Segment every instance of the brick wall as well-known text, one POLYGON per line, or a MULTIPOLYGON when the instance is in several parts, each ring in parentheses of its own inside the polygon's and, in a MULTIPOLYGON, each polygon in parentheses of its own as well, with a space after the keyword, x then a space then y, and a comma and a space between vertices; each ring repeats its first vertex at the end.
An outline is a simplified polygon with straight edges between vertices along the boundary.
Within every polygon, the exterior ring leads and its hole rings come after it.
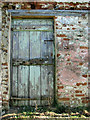
MULTIPOLYGON (((44 2, 42 1, 47 2, 62 2, 62 0, 2 0, 0 1, 7 2, 33 2, 31 1, 40 2, 44 2)), ((82 3, 87 2, 89 2, 89 0, 63 0, 63 2, 74 2, 72 3, 78 2, 82 3)))
MULTIPOLYGON (((88 78, 90 77, 88 73, 88 14, 85 13, 80 16, 56 16, 55 19, 55 24, 56 44, 56 75, 56 87, 57 89, 56 94, 58 103, 62 103, 63 104, 72 106, 83 105, 87 105, 89 101, 88 98, 88 78)), ((2 86, 2 100, 1 98, 3 107, 8 108, 9 106, 9 66, 9 35, 8 37, 9 30, 10 16, 8 12, 6 11, 9 9, 27 9, 31 10, 31 4, 35 4, 35 9, 40 9, 47 10, 45 9, 58 10, 68 10, 66 9, 73 10, 87 10, 89 9, 88 5, 90 4, 86 1, 84 3, 80 2, 74 2, 76 3, 70 2, 40 2, 28 3, 24 2, 20 3, 11 3, 8 2, 2 3, 2 17, 0 17, 1 18, 2 18, 2 37, 0 46, 1 58, 0 65, 1 63, 1 76, 0 74, 1 79, 0 79, 2 86), (20 7, 18 8, 16 4, 20 4, 20 7)))
POLYGON ((9 71, 9 66, 8 68, 9 64, 9 33, 8 35, 9 31, 9 22, 10 20, 9 15, 6 9, 7 8, 2 8, 2 37, 1 46, 2 52, 1 56, 2 60, 1 58, 2 64, 1 63, 2 71, 2 83, 1 81, 2 87, 2 98, 3 106, 7 106, 8 109, 9 103, 9 73, 8 75, 9 71))
MULTIPOLYGON (((44 2, 46 1, 40 2, 22 2, 17 4, 19 4, 21 9, 29 9, 30 10, 31 9, 31 5, 34 4, 35 5, 35 9, 44 9, 42 10, 47 9, 55 10, 53 9, 58 10, 89 10, 90 9, 89 4, 90 6, 90 2, 89 1, 85 2, 87 1, 83 2, 80 0, 80 2, 44 2)), ((13 2, 2 2, 4 3, 4 7, 7 7, 7 9, 17 9, 16 6, 17 2, 11 3, 13 2)))
MULTIPOLYGON (((0 61, 0 116, 2 112, 2 96, 1 91, 2 93, 1 86, 1 58, 0 61)), ((1 35, 2 31, 1 33, 2 25, 2 17, 1 4, 0 5, 0 47, 1 45, 1 39, 2 33, 1 35)), ((0 59, 1 57, 1 46, 0 48, 0 59)))
POLYGON ((75 106, 88 103, 88 76, 89 78, 88 71, 88 14, 85 14, 80 17, 69 16, 63 17, 64 16, 59 16, 55 18, 56 28, 56 32, 57 50, 57 93, 58 101, 62 102, 64 104, 75 106))

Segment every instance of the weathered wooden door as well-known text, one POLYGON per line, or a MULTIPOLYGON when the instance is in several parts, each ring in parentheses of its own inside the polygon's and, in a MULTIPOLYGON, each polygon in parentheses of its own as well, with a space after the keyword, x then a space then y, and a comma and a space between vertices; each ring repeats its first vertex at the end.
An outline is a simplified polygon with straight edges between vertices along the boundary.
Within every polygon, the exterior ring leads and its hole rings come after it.
POLYGON ((54 93, 54 89, 53 85, 54 81, 54 51, 53 32, 53 20, 51 19, 24 19, 20 20, 16 19, 13 19, 12 22, 12 56, 11 79, 11 96, 12 104, 17 106, 26 105, 36 105, 34 104, 41 105, 47 105, 52 103, 53 101, 54 93))

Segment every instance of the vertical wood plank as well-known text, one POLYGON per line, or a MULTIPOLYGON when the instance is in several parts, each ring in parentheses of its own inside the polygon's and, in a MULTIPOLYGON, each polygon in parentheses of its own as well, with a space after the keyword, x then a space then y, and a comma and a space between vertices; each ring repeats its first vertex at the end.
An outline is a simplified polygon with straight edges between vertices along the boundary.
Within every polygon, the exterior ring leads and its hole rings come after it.
MULTIPOLYGON (((27 66, 23 66, 23 71, 22 76, 23 82, 24 86, 23 84, 24 88, 24 97, 27 98, 28 98, 28 81, 29 71, 29 67, 27 66)), ((28 105, 28 101, 24 101, 24 105, 28 105)))
POLYGON ((53 97, 53 66, 49 65, 48 66, 42 65, 41 68, 41 87, 42 91, 41 92, 41 96, 45 98, 46 96, 47 100, 42 100, 42 105, 47 105, 51 103, 52 103, 53 97))
MULTIPOLYGON (((30 66, 28 66, 28 87, 27 85, 28 89, 28 98, 30 98, 30 66)), ((29 34, 29 40, 28 38, 29 44, 29 51, 28 49, 29 53, 29 61, 30 59, 30 44, 31 46, 30 41, 30 31, 29 34)), ((30 105, 30 100, 28 100, 28 105, 30 105)))
POLYGON ((13 53, 12 57, 14 58, 18 58, 18 49, 19 45, 18 47, 19 43, 19 38, 18 40, 19 36, 18 32, 13 32, 13 42, 12 40, 13 44, 13 53))
POLYGON ((13 74, 12 87, 12 95, 15 97, 17 97, 17 67, 14 67, 13 65, 13 74))
POLYGON ((53 95, 54 91, 53 85, 54 81, 54 69, 53 65, 48 65, 48 84, 49 96, 49 104, 52 104, 53 103, 54 93, 53 95))
MULTIPOLYGON (((22 67, 20 66, 18 66, 18 71, 17 76, 18 74, 18 81, 17 79, 18 85, 18 89, 17 87, 18 91, 18 96, 19 98, 22 97, 22 91, 21 93, 22 87, 21 74, 22 67)), ((17 104, 18 106, 22 105, 22 101, 18 101, 17 99, 17 104)))
POLYGON ((23 35, 24 33, 23 44, 24 48, 23 46, 23 51, 24 59, 29 59, 29 36, 30 38, 29 34, 30 35, 29 31, 22 31, 24 32, 23 35))
POLYGON ((30 98, 32 99, 36 98, 34 99, 39 99, 37 100, 31 100, 30 104, 32 105, 30 106, 34 106, 36 101, 37 106, 38 105, 40 105, 40 66, 30 66, 30 98))
POLYGON ((24 58, 23 49, 23 44, 24 46, 23 41, 24 34, 23 36, 23 31, 19 31, 19 53, 18 58, 24 58))
MULTIPOLYGON (((34 67, 32 66, 30 66, 30 97, 32 100, 35 96, 35 85, 34 87, 35 83, 35 76, 34 67)), ((30 101, 30 105, 32 105, 33 106, 35 101, 30 101)))
MULTIPOLYGON (((13 97, 17 97, 17 85, 18 87, 17 82, 17 67, 14 67, 13 65, 13 73, 12 86, 12 95, 13 97)), ((16 107, 17 105, 17 101, 13 101, 13 103, 16 107)))
MULTIPOLYGON (((49 97, 48 90, 48 85, 47 81, 48 77, 48 71, 47 66, 43 65, 41 67, 41 91, 42 89, 41 94, 41 98, 48 98, 49 97)), ((48 105, 48 101, 46 100, 41 100, 42 105, 48 105)))
POLYGON ((53 33, 51 32, 41 32, 41 58, 48 58, 49 59, 49 63, 52 63, 52 59, 54 58, 54 48, 53 37, 53 33), (50 40, 51 40, 51 41, 50 42, 50 40))
POLYGON ((48 39, 47 46, 47 50, 48 48, 47 52, 49 60, 49 64, 50 63, 54 62, 52 60, 54 57, 54 47, 53 36, 53 32, 47 32, 47 41, 48 39), (51 40, 51 41, 50 42, 50 40, 51 40))
POLYGON ((19 58, 24 59, 28 59, 29 57, 29 32, 23 31, 19 31, 19 58))
MULTIPOLYGON (((24 98, 28 98, 28 66, 19 66, 18 71, 18 97, 24 98)), ((27 105, 27 102, 25 101, 21 101, 20 100, 19 105, 27 105)))
POLYGON ((30 59, 39 58, 40 58, 40 32, 34 31, 35 32, 31 31, 30 34, 30 59))
POLYGON ((47 36, 46 32, 41 32, 41 58, 47 58, 47 45, 45 41, 46 39, 47 41, 47 36))

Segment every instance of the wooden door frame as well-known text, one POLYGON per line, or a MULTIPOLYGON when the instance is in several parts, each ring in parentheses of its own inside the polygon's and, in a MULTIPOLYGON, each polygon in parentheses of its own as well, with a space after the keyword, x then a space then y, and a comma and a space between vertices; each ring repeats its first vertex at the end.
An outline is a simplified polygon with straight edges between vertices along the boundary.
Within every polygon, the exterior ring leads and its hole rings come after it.
MULTIPOLYGON (((54 92, 54 96, 53 100, 54 98, 54 103, 58 102, 57 101, 57 97, 56 90, 57 92, 56 81, 57 80, 56 77, 57 77, 56 74, 56 53, 57 55, 56 46, 56 33, 55 35, 56 31, 55 27, 56 29, 55 22, 55 16, 44 16, 44 13, 43 16, 37 16, 39 15, 35 16, 26 16, 28 17, 24 16, 19 16, 19 13, 18 16, 14 17, 10 12, 10 19, 9 34, 9 44, 10 42, 9 47, 9 54, 10 52, 9 59, 10 63, 9 64, 9 99, 11 102, 10 98, 11 100, 11 81, 12 77, 11 74, 12 60, 12 49, 11 45, 12 47, 11 43, 12 45, 11 31, 11 23, 13 18, 18 19, 16 18, 21 19, 28 19, 26 18, 31 19, 32 17, 32 19, 36 18, 34 19, 52 19, 53 21, 53 31, 54 45, 54 77, 53 75, 54 79, 53 84, 54 92)), ((10 101, 9 104, 10 106, 10 101)))

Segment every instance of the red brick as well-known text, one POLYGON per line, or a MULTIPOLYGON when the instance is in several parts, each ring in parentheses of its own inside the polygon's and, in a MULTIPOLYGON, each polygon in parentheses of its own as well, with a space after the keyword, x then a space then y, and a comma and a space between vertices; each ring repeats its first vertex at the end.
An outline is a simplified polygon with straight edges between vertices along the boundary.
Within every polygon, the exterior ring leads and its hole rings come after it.
POLYGON ((7 94, 7 92, 3 92, 3 94, 7 94))
POLYGON ((60 5, 61 5, 65 4, 62 2, 57 3, 60 5))
POLYGON ((77 28, 72 28, 72 30, 75 30, 77 28))
POLYGON ((79 86, 83 84, 82 83, 78 83, 75 85, 79 86))
POLYGON ((74 97, 74 95, 71 95, 71 97, 74 97))
POLYGON ((86 78, 87 78, 87 75, 81 75, 86 78))
POLYGON ((59 37, 68 37, 64 34, 60 34, 59 37))
POLYGON ((76 96, 79 96, 77 97, 82 96, 86 96, 83 94, 76 94, 76 96))
MULTIPOLYGON (((55 28, 58 29, 58 27, 55 28)), ((58 36, 57 35, 57 37, 58 37, 58 36)))
POLYGON ((68 37, 64 34, 62 34, 58 35, 57 33, 57 37, 68 37))
POLYGON ((82 85, 87 85, 87 83, 82 83, 82 85))
POLYGON ((61 54, 57 54, 57 57, 61 56, 59 55, 61 54))
POLYGON ((6 69, 8 69, 8 67, 3 68, 6 69))
POLYGON ((7 67, 8 63, 2 63, 2 65, 6 65, 7 67))
POLYGON ((69 40, 71 39, 65 38, 62 40, 69 40))
POLYGON ((82 93, 82 91, 78 90, 74 91, 77 93, 82 93))
POLYGON ((89 103, 89 100, 82 100, 82 103, 89 103))
POLYGON ((59 100, 63 101, 67 101, 71 99, 69 98, 59 98, 59 100))
POLYGON ((88 49, 88 47, 84 46, 80 46, 80 49, 88 49))
POLYGON ((67 61, 70 61, 70 58, 68 58, 67 61))
POLYGON ((57 26, 58 26, 57 22, 56 25, 57 26))
POLYGON ((79 65, 83 65, 83 63, 79 63, 79 65))
POLYGON ((70 28, 67 28, 67 30, 70 30, 70 28))
POLYGON ((60 78, 56 79, 59 80, 59 79, 60 78))
MULTIPOLYGON (((61 27, 56 27, 56 29, 60 29, 59 30, 63 28, 61 27)), ((58 34, 57 37, 60 37, 58 34)))
POLYGON ((82 97, 84 98, 80 98, 83 99, 89 99, 89 97, 82 97))
POLYGON ((65 87, 63 86, 58 86, 58 89, 63 89, 65 87))
POLYGON ((1 100, 4 102, 10 102, 7 100, 1 100))

